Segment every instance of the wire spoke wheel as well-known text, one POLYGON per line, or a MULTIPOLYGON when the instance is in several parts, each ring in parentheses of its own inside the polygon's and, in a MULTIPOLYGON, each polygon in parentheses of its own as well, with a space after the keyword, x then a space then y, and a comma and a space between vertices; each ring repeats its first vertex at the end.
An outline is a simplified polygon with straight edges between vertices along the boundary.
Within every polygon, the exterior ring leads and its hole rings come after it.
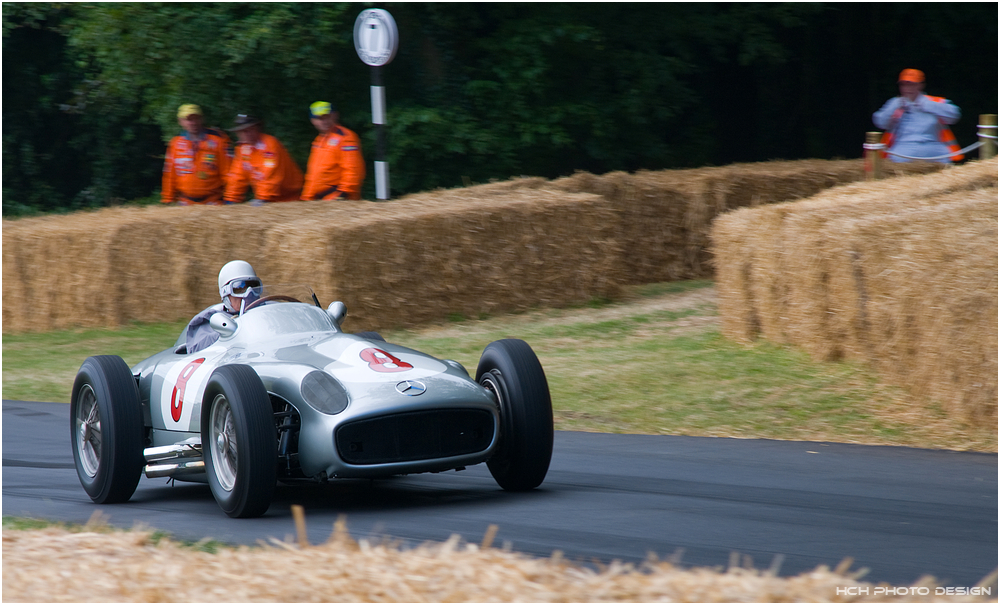
POLYGON ((82 467, 87 476, 92 478, 96 476, 100 468, 100 456, 102 443, 100 411, 95 393, 89 384, 84 384, 80 391, 80 401, 77 411, 75 426, 78 437, 76 444, 82 467))
POLYGON ((220 485, 226 491, 232 491, 235 485, 239 462, 238 458, 237 437, 234 425, 232 410, 228 400, 223 394, 218 394, 213 401, 211 415, 211 431, 210 435, 213 444, 212 455, 220 485))
POLYGON ((70 405, 70 433, 74 463, 81 485, 94 502, 102 504, 129 501, 138 484, 144 463, 143 450, 145 437, 141 401, 136 381, 127 364, 118 356, 89 356, 81 366, 74 383, 70 405))
POLYGON ((270 505, 277 478, 278 438, 270 399, 260 378, 251 366, 235 364, 221 366, 214 371, 207 384, 201 416, 202 440, 208 483, 217 502, 226 514, 235 518, 255 517, 264 514, 270 505))

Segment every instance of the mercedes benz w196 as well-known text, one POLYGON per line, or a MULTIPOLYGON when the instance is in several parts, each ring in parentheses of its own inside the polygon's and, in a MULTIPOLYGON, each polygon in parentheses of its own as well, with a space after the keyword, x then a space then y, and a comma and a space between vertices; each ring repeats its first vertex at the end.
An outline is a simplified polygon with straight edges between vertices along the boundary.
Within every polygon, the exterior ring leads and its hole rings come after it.
POLYGON ((188 352, 184 333, 173 346, 129 368, 120 357, 107 355, 86 358, 75 380, 71 400, 72 448, 78 475, 86 492, 97 504, 129 501, 142 475, 207 483, 222 510, 231 517, 255 517, 267 511, 278 481, 371 478, 459 469, 484 462, 504 490, 530 490, 540 485, 548 472, 553 442, 552 406, 545 374, 533 350, 522 340, 504 339, 486 346, 473 379, 459 362, 436 358, 383 340, 376 332, 349 334, 340 329, 347 309, 338 301, 323 309, 309 288, 298 287, 305 295, 274 294, 280 285, 235 316, 221 311, 210 318, 219 340, 202 350, 188 352))

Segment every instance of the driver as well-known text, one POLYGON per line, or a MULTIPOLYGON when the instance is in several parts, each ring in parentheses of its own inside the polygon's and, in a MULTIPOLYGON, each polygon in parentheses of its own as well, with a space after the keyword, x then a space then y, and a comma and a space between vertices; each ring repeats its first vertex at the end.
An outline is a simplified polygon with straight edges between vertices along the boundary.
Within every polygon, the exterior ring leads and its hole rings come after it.
POLYGON ((189 354, 206 348, 218 340, 219 334, 210 326, 210 318, 216 313, 225 311, 231 315, 240 314, 248 306, 260 298, 263 286, 251 265, 247 261, 235 260, 224 265, 219 274, 218 283, 222 303, 210 306, 195 316, 189 323, 186 330, 186 347, 189 354))

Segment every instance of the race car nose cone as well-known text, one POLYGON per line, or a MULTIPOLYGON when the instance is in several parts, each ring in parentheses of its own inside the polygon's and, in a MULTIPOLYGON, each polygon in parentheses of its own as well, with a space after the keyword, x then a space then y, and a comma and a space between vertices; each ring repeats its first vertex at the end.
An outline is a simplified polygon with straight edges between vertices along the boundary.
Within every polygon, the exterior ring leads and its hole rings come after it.
POLYGON ((418 396, 422 394, 426 391, 426 387, 422 382, 414 380, 407 380, 397 383, 395 388, 398 392, 406 396, 418 396))

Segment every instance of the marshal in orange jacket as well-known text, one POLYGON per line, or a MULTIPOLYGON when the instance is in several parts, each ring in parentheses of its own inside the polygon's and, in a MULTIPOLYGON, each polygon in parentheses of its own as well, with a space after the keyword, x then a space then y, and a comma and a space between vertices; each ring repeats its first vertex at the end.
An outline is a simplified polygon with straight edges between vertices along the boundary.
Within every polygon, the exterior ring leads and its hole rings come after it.
MULTIPOLYGON (((956 138, 951 130, 943 119, 938 118, 939 125, 938 138, 949 150, 953 154, 961 150, 956 138)), ((882 134, 881 142, 887 150, 892 147, 895 139, 895 135, 892 131, 888 131, 882 134)), ((932 102, 939 103, 949 103, 947 98, 927 95, 923 95, 932 102)), ((953 155, 949 158, 951 162, 960 162, 966 157, 962 154, 953 155)), ((898 120, 905 111, 902 109, 897 109, 892 115, 893 121, 898 120)), ((884 151, 880 151, 880 157, 885 158, 889 155, 884 151)))
POLYGON ((366 171, 359 138, 353 131, 339 125, 333 127, 329 133, 321 134, 314 139, 308 163, 302 200, 329 200, 343 197, 357 201, 361 196, 361 187, 365 177, 366 171))
POLYGON ((303 182, 303 175, 294 160, 276 137, 262 133, 256 145, 244 144, 237 145, 236 152, 228 175, 224 198, 226 202, 238 203, 243 201, 248 187, 253 186, 254 197, 263 201, 274 202, 299 200, 303 182))
POLYGON ((187 133, 173 137, 168 146, 163 172, 161 202, 166 203, 177 202, 191 204, 201 204, 220 203, 226 186, 225 175, 229 172, 232 153, 232 143, 228 136, 219 130, 212 128, 205 128, 201 140, 195 140, 187 133))

